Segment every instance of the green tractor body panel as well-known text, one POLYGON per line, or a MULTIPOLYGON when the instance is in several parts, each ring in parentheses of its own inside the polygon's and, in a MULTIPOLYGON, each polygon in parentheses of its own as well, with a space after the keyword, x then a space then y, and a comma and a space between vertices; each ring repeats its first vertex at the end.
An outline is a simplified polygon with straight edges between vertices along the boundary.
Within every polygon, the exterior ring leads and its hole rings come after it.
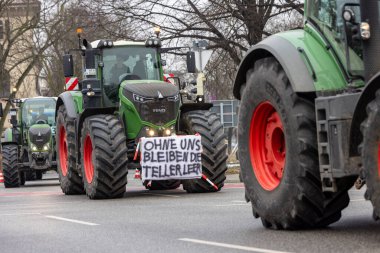
POLYGON ((4 141, 2 142, 3 144, 8 142, 12 142, 14 141, 13 138, 12 130, 11 128, 7 128, 4 132, 4 141))
POLYGON ((82 113, 83 111, 83 96, 81 92, 79 91, 68 91, 72 96, 73 100, 75 104, 75 106, 77 113, 82 113))
POLYGON ((314 71, 315 75, 314 81, 315 91, 322 91, 339 90, 343 89, 348 85, 337 61, 331 53, 331 51, 327 49, 328 45, 324 41, 322 37, 312 27, 307 25, 304 30, 297 30, 280 33, 276 35, 286 39, 293 44, 295 48, 299 51, 308 69, 310 74, 314 71))

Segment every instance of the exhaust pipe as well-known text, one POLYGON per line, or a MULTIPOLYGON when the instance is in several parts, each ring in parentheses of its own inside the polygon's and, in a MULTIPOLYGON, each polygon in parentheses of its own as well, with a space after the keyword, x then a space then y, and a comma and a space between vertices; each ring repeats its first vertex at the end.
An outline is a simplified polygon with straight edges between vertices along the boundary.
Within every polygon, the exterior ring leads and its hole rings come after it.
POLYGON ((363 54, 365 74, 365 79, 367 83, 376 73, 380 72, 380 15, 379 11, 380 5, 379 0, 360 0, 362 21, 361 26, 361 33, 363 41, 363 54))

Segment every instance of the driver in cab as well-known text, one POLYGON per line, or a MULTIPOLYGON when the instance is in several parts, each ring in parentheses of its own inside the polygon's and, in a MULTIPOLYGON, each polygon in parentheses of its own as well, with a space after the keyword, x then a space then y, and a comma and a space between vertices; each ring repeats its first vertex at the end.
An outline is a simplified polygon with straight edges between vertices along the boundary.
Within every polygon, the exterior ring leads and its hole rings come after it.
POLYGON ((120 76, 124 74, 130 73, 130 70, 128 66, 127 66, 123 63, 126 58, 120 55, 117 55, 116 58, 116 62, 112 68, 110 72, 112 77, 112 83, 115 84, 119 84, 120 80, 120 76))
POLYGON ((40 122, 38 121, 48 123, 48 117, 44 112, 44 108, 39 108, 38 115, 35 120, 35 124, 36 123, 40 122))

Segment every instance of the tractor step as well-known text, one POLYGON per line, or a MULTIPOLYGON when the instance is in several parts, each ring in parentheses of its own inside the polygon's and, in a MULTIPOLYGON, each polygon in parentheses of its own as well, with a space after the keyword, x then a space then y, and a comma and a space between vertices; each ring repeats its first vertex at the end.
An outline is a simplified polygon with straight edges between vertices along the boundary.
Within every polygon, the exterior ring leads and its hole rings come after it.
POLYGON ((332 192, 336 192, 337 190, 335 179, 358 174, 358 165, 360 162, 360 157, 350 157, 349 150, 349 139, 352 116, 358 100, 361 93, 347 93, 339 95, 326 97, 319 97, 315 100, 317 128, 318 148, 320 173, 323 191, 332 192))

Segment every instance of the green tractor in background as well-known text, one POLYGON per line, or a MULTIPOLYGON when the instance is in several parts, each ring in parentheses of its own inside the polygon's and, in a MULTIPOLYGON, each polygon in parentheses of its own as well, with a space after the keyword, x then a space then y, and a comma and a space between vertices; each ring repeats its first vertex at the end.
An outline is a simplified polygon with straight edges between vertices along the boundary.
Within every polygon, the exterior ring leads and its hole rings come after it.
MULTIPOLYGON (((123 196, 126 190, 128 168, 141 172, 139 149, 139 140, 146 137, 153 138, 158 141, 162 138, 176 138, 176 135, 200 135, 203 148, 202 159, 202 178, 198 178, 183 180, 179 178, 164 180, 142 180, 145 187, 151 190, 160 190, 177 189, 181 183, 187 192, 212 192, 220 190, 224 186, 227 158, 225 138, 222 124, 216 114, 209 111, 213 104, 205 103, 202 95, 194 96, 185 90, 180 90, 180 84, 174 85, 164 81, 162 67, 161 52, 167 52, 161 46, 161 42, 158 36, 144 42, 99 40, 90 43, 79 38, 80 50, 83 56, 83 79, 79 84, 79 90, 68 90, 59 96, 56 109, 57 134, 56 138, 59 176, 62 190, 65 194, 85 194, 92 199, 118 198, 123 196), (195 98, 187 103, 182 103, 182 96, 195 98)), ((64 57, 64 70, 66 78, 73 78, 73 56, 67 53, 64 57)), ((189 66, 194 69, 194 55, 188 54, 189 66)))
POLYGON ((342 210, 349 204, 348 190, 356 183, 357 188, 367 183, 366 198, 372 202, 374 209, 374 219, 380 218, 380 41, 380 4, 378 0, 356 1, 319 0, 317 1, 305 1, 305 22, 303 30, 295 30, 277 34, 262 41, 249 50, 239 68, 234 86, 234 96, 241 101, 238 130, 239 156, 243 181, 245 185, 247 201, 251 201, 253 214, 256 218, 261 217, 264 227, 276 229, 292 229, 324 227, 340 219, 342 210))
POLYGON ((2 142, 2 166, 4 178, 4 186, 7 188, 18 187, 25 184, 26 180, 42 179, 43 173, 50 170, 56 170, 55 139, 55 114, 56 98, 48 97, 35 97, 37 98, 19 99, 15 99, 14 102, 19 105, 19 108, 12 108, 10 112, 12 127, 5 130, 4 134, 4 138, 2 142))

